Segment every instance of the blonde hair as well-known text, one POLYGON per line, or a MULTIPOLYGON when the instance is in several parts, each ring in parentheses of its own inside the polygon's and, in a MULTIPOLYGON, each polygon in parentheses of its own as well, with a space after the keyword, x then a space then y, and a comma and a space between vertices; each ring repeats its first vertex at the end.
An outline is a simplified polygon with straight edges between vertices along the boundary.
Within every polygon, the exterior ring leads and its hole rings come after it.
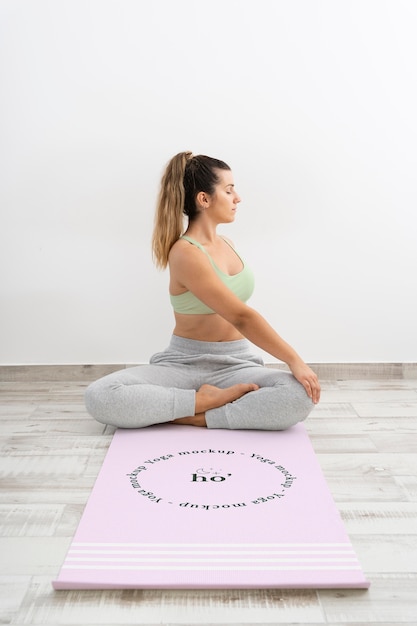
POLYGON ((214 193, 215 185, 220 181, 216 170, 223 169, 230 170, 229 166, 222 161, 203 155, 193 156, 192 152, 188 151, 176 154, 169 162, 162 177, 160 191, 156 209, 152 242, 153 259, 157 267, 164 269, 168 266, 169 253, 174 243, 180 238, 184 231, 184 216, 188 217, 190 222, 199 214, 195 201, 197 195, 201 190, 210 195, 214 193))
POLYGON ((183 211, 185 198, 184 181, 185 168, 187 161, 192 158, 192 152, 182 152, 173 157, 168 164, 161 181, 161 186, 155 216, 155 220, 152 241, 152 248, 154 261, 157 267, 165 269, 168 263, 168 256, 172 246, 179 238, 183 232, 184 226, 184 218, 183 211))

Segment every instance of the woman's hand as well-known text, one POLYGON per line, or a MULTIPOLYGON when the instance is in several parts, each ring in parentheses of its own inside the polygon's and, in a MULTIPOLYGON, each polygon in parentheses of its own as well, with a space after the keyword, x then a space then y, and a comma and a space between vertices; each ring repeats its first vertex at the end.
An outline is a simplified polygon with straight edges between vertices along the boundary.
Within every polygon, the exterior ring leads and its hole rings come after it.
POLYGON ((318 403, 320 399, 320 392, 321 390, 317 375, 311 369, 307 364, 302 361, 297 361, 297 363, 289 365, 290 368, 295 378, 302 384, 305 389, 307 394, 312 400, 314 404, 318 403))

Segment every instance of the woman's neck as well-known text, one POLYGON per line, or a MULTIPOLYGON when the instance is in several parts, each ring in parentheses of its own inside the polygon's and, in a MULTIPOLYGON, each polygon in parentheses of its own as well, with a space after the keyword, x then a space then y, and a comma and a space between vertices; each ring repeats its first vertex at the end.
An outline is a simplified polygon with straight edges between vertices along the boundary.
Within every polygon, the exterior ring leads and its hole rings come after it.
POLYGON ((214 244, 218 239, 218 235, 216 231, 216 226, 211 224, 193 223, 188 226, 185 235, 189 236, 195 239, 203 245, 207 245, 214 244))

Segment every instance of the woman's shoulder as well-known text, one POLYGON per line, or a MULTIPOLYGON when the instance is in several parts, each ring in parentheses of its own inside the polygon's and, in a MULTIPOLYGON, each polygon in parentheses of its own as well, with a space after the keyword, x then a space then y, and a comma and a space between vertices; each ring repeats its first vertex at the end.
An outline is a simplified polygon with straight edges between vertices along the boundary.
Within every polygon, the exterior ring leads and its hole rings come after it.
POLYGON ((183 260, 193 258, 198 250, 197 246, 192 244, 188 239, 181 237, 172 245, 169 254, 169 263, 175 263, 183 261, 183 260))

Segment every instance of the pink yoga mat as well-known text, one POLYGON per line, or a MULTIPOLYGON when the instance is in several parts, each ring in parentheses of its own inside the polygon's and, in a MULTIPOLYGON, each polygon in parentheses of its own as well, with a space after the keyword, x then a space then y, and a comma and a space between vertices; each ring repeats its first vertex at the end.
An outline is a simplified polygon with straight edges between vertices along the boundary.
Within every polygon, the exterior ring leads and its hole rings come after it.
POLYGON ((370 585, 363 573, 327 486, 304 426, 300 424, 284 432, 211 430, 185 426, 165 425, 136 430, 117 430, 106 457, 59 575, 53 583, 54 589, 156 588, 366 588, 370 585))

